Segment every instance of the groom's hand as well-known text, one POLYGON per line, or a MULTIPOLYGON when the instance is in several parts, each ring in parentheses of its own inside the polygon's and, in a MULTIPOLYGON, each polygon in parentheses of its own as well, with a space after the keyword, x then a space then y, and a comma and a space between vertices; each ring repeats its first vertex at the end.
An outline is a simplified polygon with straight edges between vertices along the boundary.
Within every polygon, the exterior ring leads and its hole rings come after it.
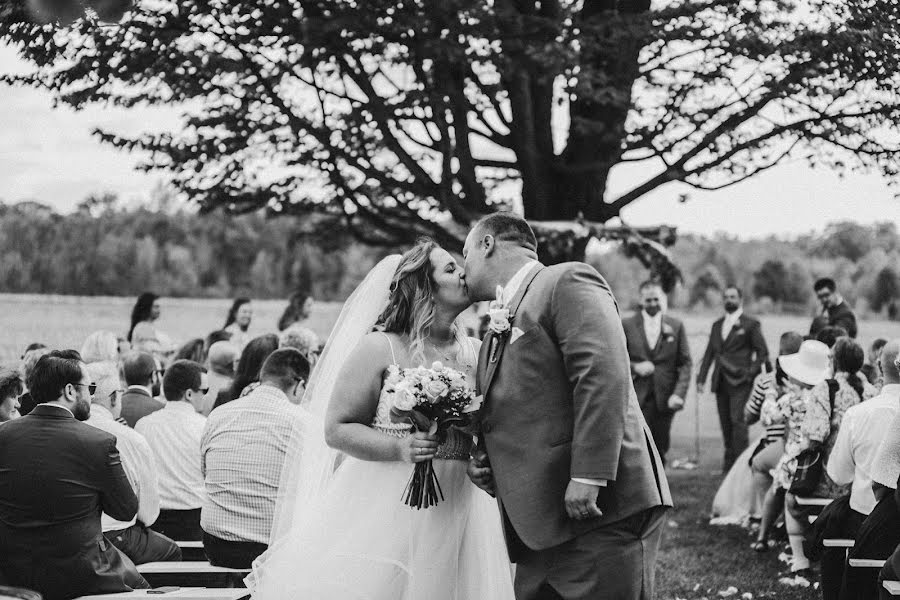
POLYGON ((570 480, 566 491, 565 498, 566 511, 569 517, 576 520, 584 520, 601 517, 604 515, 597 505, 597 498, 601 487, 576 481, 570 480))
POLYGON ((467 473, 471 481, 478 487, 493 497, 496 495, 493 474, 487 455, 483 450, 476 450, 470 458, 467 469, 467 473))

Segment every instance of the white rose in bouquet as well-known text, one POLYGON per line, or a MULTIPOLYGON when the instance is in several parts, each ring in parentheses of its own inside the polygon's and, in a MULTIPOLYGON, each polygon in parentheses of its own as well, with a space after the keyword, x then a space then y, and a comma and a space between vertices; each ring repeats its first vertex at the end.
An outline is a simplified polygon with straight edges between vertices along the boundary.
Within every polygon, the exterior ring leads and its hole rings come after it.
POLYGON ((394 395, 393 406, 399 410, 404 411, 408 411, 413 409, 417 403, 415 395, 410 384, 406 381, 402 381, 395 386, 394 395))
POLYGON ((426 394, 432 400, 440 398, 449 391, 448 387, 443 381, 437 380, 432 380, 427 383, 424 388, 426 394))

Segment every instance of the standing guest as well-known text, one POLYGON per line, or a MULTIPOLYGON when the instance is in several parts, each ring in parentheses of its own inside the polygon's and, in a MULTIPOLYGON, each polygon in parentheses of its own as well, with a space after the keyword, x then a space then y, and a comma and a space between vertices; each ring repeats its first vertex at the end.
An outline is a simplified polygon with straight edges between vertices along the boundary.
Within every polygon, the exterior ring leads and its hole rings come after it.
POLYGON ((836 284, 834 280, 826 277, 816 281, 814 285, 814 291, 822 306, 822 315, 827 316, 829 325, 843 328, 851 338, 857 338, 857 320, 853 311, 836 290, 836 284))
POLYGON ((235 399, 252 390, 247 388, 259 382, 259 373, 263 363, 270 354, 278 349, 279 340, 276 334, 267 334, 253 339, 244 349, 240 356, 235 372, 235 377, 228 394, 218 396, 214 408, 235 399))
POLYGON ((118 337, 112 332, 100 330, 92 333, 85 339, 80 351, 83 361, 87 364, 102 362, 109 362, 115 364, 119 359, 119 346, 118 337))
POLYGON ((282 331, 279 337, 279 348, 291 347, 299 350, 309 362, 313 365, 318 355, 321 343, 317 335, 311 330, 298 324, 295 324, 282 331))
MULTIPOLYGON (((22 359, 22 374, 27 387, 27 382, 31 372, 38 361, 41 357, 50 352, 50 349, 40 343, 37 346, 25 352, 22 359)), ((36 403, 28 390, 27 391, 19 397, 19 411, 22 417, 29 414, 36 405, 36 403)))
POLYGON ((290 296, 288 305, 278 322, 278 327, 279 331, 283 331, 295 323, 301 323, 308 319, 313 303, 313 298, 307 293, 303 291, 296 291, 290 296))
POLYGON ((662 301, 664 293, 660 284, 648 280, 640 285, 642 310, 629 319, 623 320, 634 388, 640 406, 664 464, 670 444, 670 431, 674 413, 684 408, 684 401, 690 380, 692 361, 685 327, 680 321, 664 313, 662 301))
POLYGON ((11 585, 25 587, 39 592, 45 600, 61 600, 91 594, 114 593, 149 587, 130 560, 103 537, 101 525, 101 512, 123 521, 131 520, 138 510, 138 501, 122 466, 115 436, 80 422, 90 417, 90 398, 95 388, 77 351, 52 351, 37 362, 28 380, 28 387, 38 404, 31 414, 0 427, 0 569, 11 585))
POLYGON ((883 383, 882 378, 882 372, 880 369, 880 359, 882 351, 888 340, 881 338, 877 338, 870 347, 867 358, 867 363, 863 366, 862 373, 870 383, 879 390, 883 383))
POLYGON ((231 342, 237 346, 240 352, 249 343, 252 338, 249 332, 249 328, 252 320, 253 312, 252 305, 250 299, 242 297, 234 300, 227 317, 223 330, 231 334, 231 342))
POLYGON ((124 357, 122 368, 125 383, 127 387, 122 398, 121 416, 129 426, 133 428, 139 420, 149 414, 162 409, 166 404, 154 398, 153 390, 158 376, 157 364, 153 356, 148 352, 132 351, 124 357))
POLYGON ((161 314, 159 296, 150 292, 145 292, 139 296, 132 311, 130 329, 127 339, 135 350, 148 351, 162 359, 172 354, 175 350, 170 337, 156 327, 156 322, 161 314))
MULTIPOLYGON (((889 427, 900 410, 900 373, 894 363, 900 354, 900 339, 883 346, 881 368, 884 375, 885 383, 879 395, 848 409, 844 416, 833 448, 826 465, 827 474, 837 485, 851 484, 851 493, 834 501, 827 507, 816 521, 815 528, 822 531, 822 537, 832 538, 855 539, 864 520, 876 506, 872 476, 876 456, 880 443, 889 433, 889 427)), ((825 600, 835 600, 839 599, 845 564, 845 554, 842 548, 823 548, 822 553, 821 586, 825 600)))
POLYGON ((309 375, 309 363, 297 349, 278 349, 268 357, 261 370, 259 386, 247 395, 227 404, 214 412, 207 422, 201 444, 201 464, 205 480, 206 498, 201 515, 205 553, 213 565, 234 568, 247 568, 268 547, 281 472, 294 427, 299 418, 299 402, 309 375))
POLYGON ((238 356, 238 352, 235 346, 226 340, 215 343, 210 347, 207 360, 209 391, 204 400, 203 410, 197 411, 205 416, 209 415, 219 396, 223 394, 223 398, 229 396, 234 377, 234 363, 238 356))
POLYGON ((4 423, 20 417, 18 397, 22 394, 24 388, 24 383, 20 373, 18 371, 10 369, 0 369, 0 423, 4 423))
MULTIPOLYGON (((841 337, 832 348, 832 378, 817 385, 810 391, 805 412, 800 427, 800 442, 795 445, 788 444, 782 463, 786 468, 795 470, 800 452, 806 449, 820 450, 820 460, 826 464, 835 445, 844 416, 848 409, 873 396, 875 390, 867 383, 860 379, 859 371, 864 361, 864 350, 849 337, 841 337)), ((785 522, 792 551, 792 561, 791 572, 809 578, 810 562, 805 553, 803 542, 809 531, 808 511, 797 503, 795 495, 788 491, 785 498, 785 522)), ((826 470, 812 493, 813 497, 835 499, 849 492, 848 486, 843 486, 833 481, 826 470)), ((789 490, 791 480, 783 480, 783 487, 789 490)))
POLYGON ((159 470, 160 514, 152 529, 170 538, 179 541, 198 541, 202 539, 200 527, 200 512, 204 499, 204 485, 200 462, 200 442, 206 419, 194 409, 208 390, 206 370, 199 364, 183 360, 172 362, 166 370, 163 381, 163 391, 167 401, 165 407, 144 417, 137 422, 135 430, 146 438, 154 454, 159 470))
POLYGON ((116 437, 116 446, 120 453, 122 466, 138 500, 137 516, 129 520, 118 520, 104 513, 101 518, 102 529, 106 538, 137 565, 156 561, 181 560, 181 550, 172 540, 149 529, 159 515, 159 500, 158 477, 154 455, 147 442, 139 433, 117 421, 121 408, 121 399, 118 393, 118 376, 115 371, 100 377, 93 375, 97 388, 92 400, 90 417, 84 422, 116 437))
POLYGON ((714 322, 697 379, 698 393, 703 394, 705 390, 705 382, 712 366, 712 378, 710 389, 716 395, 718 412, 724 443, 723 471, 727 472, 736 459, 748 445, 748 432, 744 417, 744 408, 752 390, 753 379, 768 358, 768 352, 759 321, 742 313, 742 291, 734 286, 728 286, 723 293, 724 316, 714 322))

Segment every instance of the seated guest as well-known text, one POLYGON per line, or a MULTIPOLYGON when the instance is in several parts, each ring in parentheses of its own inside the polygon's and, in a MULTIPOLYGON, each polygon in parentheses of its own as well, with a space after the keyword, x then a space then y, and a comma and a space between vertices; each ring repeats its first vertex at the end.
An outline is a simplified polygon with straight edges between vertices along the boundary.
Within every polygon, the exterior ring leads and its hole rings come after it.
POLYGON ((811 323, 808 335, 804 337, 807 340, 814 340, 818 339, 818 335, 825 327, 829 326, 829 320, 827 316, 817 315, 811 323))
MULTIPOLYGON (((872 478, 875 456, 881 442, 886 436, 894 417, 900 410, 900 374, 894 364, 900 352, 900 339, 885 346, 881 357, 885 383, 880 394, 847 410, 841 423, 838 435, 826 466, 828 476, 837 484, 852 484, 850 495, 840 498, 827 507, 816 521, 815 528, 821 531, 823 538, 855 539, 864 520, 874 509, 876 502, 872 487, 872 478)), ((822 552, 821 587, 825 600, 839 598, 845 563, 845 551, 839 548, 823 548, 822 552)), ((870 581, 874 583, 874 573, 870 581)))
POLYGON ((208 353, 211 346, 217 342, 222 341, 230 341, 231 335, 229 332, 222 330, 216 330, 207 335, 205 339, 205 351, 208 358, 208 353))
POLYGON ((163 392, 167 401, 164 408, 140 419, 134 429, 146 438, 154 454, 159 472, 160 514, 152 529, 176 541, 198 541, 202 539, 200 527, 200 511, 204 498, 204 484, 200 464, 200 441, 206 421, 205 417, 197 413, 194 407, 208 390, 206 370, 200 365, 189 361, 180 360, 172 363, 166 370, 163 381, 163 392))
POLYGON ((131 520, 137 512, 138 501, 122 466, 115 436, 80 422, 90 417, 90 397, 95 388, 77 351, 52 351, 37 362, 27 382, 32 395, 38 404, 30 415, 0 426, 0 569, 10 584, 36 590, 47 600, 60 600, 91 594, 114 593, 149 587, 130 559, 104 538, 101 527, 101 512, 123 521, 131 520))
POLYGON ((223 330, 231 334, 230 341, 237 347, 239 352, 253 339, 249 331, 253 313, 252 305, 249 298, 238 298, 234 300, 227 316, 223 330))
POLYGON ((874 341, 870 347, 866 363, 863 367, 862 372, 870 383, 878 390, 883 383, 882 380, 882 374, 880 370, 880 355, 887 341, 883 338, 879 338, 874 341))
POLYGON ((840 327, 830 326, 826 326, 817 334, 816 339, 826 344, 830 349, 834 346, 837 340, 842 337, 847 337, 847 331, 840 327))
POLYGON ((0 424, 20 417, 18 397, 22 394, 24 388, 24 383, 19 372, 11 369, 0 369, 0 424))
MULTIPOLYGON (((879 594, 879 600, 889 600, 893 598, 892 594, 883 587, 883 581, 896 581, 900 580, 900 544, 897 548, 890 556, 881 570, 878 579, 877 587, 879 594)), ((894 494, 894 501, 900 513, 900 490, 900 485, 897 485, 897 489, 894 494)))
MULTIPOLYGON (((41 357, 50 352, 50 349, 38 343, 37 347, 25 351, 22 360, 22 373, 27 389, 27 382, 31 372, 38 361, 41 357)), ((22 417, 29 414, 36 404, 29 391, 27 391, 19 397, 19 412, 22 417)), ((33 343, 29 348, 34 345, 33 343)))
POLYGON ((131 428, 135 427, 137 421, 149 414, 162 409, 166 404, 154 398, 153 389, 157 376, 157 364, 152 354, 148 352, 134 351, 124 356, 122 367, 122 371, 127 388, 122 397, 121 416, 131 428))
POLYGON ((104 513, 101 518, 103 532, 106 538, 136 564, 159 561, 181 560, 181 550, 174 541, 149 529, 159 515, 159 495, 157 470, 154 455, 145 439, 136 431, 117 421, 121 408, 118 374, 114 372, 103 377, 93 376, 98 389, 92 399, 91 414, 86 423, 115 436, 123 468, 138 499, 138 510, 135 518, 126 521, 118 520, 104 513))
POLYGON ((90 364, 100 362, 110 362, 114 364, 118 362, 119 356, 119 344, 118 337, 112 332, 102 330, 91 333, 85 340, 79 353, 86 364, 90 364))
POLYGON ((204 409, 197 412, 208 416, 220 394, 228 397, 233 382, 234 374, 234 364, 238 356, 237 348, 228 341, 219 341, 210 346, 207 360, 209 372, 209 392, 204 399, 204 409))
MULTIPOLYGON (((785 457, 795 463, 801 451, 807 449, 817 449, 821 451, 820 460, 827 464, 841 427, 842 420, 848 409, 873 396, 875 391, 868 383, 860 379, 859 371, 864 361, 864 350, 849 337, 841 337, 836 341, 832 351, 832 378, 815 386, 810 392, 806 410, 800 428, 801 435, 798 446, 786 447, 785 457)), ((787 492, 785 502, 785 520, 792 551, 792 572, 799 572, 805 577, 809 578, 809 560, 805 554, 803 543, 809 529, 808 510, 797 504, 795 495, 787 492)), ((849 492, 849 486, 836 484, 825 471, 812 495, 814 497, 835 499, 849 492)))
POLYGON ((299 403, 309 372, 309 364, 298 350, 289 348, 278 350, 269 356, 261 370, 260 385, 247 395, 231 402, 213 412, 207 422, 201 444, 201 464, 204 474, 206 497, 201 515, 205 553, 213 565, 235 568, 249 568, 254 559, 266 550, 271 530, 281 471, 299 409, 295 404, 299 403))
POLYGON ((294 324, 289 327, 279 334, 279 347, 282 348, 290 347, 299 350, 310 363, 313 366, 316 359, 321 345, 318 337, 313 331, 298 324, 294 324))
POLYGON ((201 364, 205 363, 205 343, 203 339, 199 338, 195 338, 187 342, 180 347, 175 354, 173 360, 189 360, 201 364))
POLYGON ((298 290, 291 295, 288 302, 288 305, 279 320, 278 325, 278 330, 283 331, 295 323, 302 323, 308 319, 314 302, 313 298, 306 291, 298 290))
POLYGON ((266 334, 250 341, 241 353, 235 372, 234 380, 228 394, 217 398, 214 408, 233 400, 250 391, 259 380, 259 373, 263 363, 269 355, 278 349, 279 339, 275 334, 266 334))

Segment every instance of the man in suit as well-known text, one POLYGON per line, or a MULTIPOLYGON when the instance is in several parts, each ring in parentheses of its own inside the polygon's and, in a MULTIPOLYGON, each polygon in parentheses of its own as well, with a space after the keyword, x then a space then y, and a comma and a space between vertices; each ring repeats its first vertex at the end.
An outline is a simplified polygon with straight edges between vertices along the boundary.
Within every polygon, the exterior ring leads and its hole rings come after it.
POLYGON ((28 387, 38 404, 30 415, 0 426, 0 569, 11 584, 37 590, 47 600, 65 599, 90 594, 113 593, 149 587, 132 562, 104 538, 101 529, 101 512, 125 521, 135 517, 138 501, 123 469, 114 436, 83 423, 90 416, 90 399, 94 386, 77 351, 53 351, 38 361, 28 379, 28 387))
POLYGON ((158 379, 157 362, 151 353, 140 351, 135 351, 126 355, 123 360, 123 374, 127 388, 122 397, 121 416, 130 427, 134 428, 137 421, 145 416, 163 408, 165 403, 153 397, 153 388, 158 379))
POLYGON ((856 317, 853 311, 842 297, 836 290, 836 282, 830 278, 821 278, 814 283, 814 291, 823 308, 822 315, 828 318, 828 325, 843 328, 851 338, 855 339, 858 332, 856 317))
POLYGON ((641 299, 643 309, 623 322, 634 387, 638 401, 664 463, 670 444, 670 430, 674 414, 684 407, 684 401, 690 380, 692 362, 685 327, 681 322, 663 312, 664 293, 659 283, 647 281, 640 286, 641 299))
POLYGON ((730 285, 723 293, 724 316, 713 323, 707 347, 702 360, 697 380, 698 394, 704 394, 706 380, 712 366, 711 392, 715 393, 725 449, 723 470, 727 471, 748 444, 748 429, 744 417, 744 408, 751 392, 754 378, 768 357, 768 351, 759 320, 743 314, 741 289, 730 285))
POLYGON ((489 332, 479 357, 477 381, 484 403, 481 439, 468 468, 471 480, 498 499, 512 561, 517 563, 515 588, 518 600, 558 599, 575 600, 602 598, 645 599, 653 598, 655 565, 665 509, 672 504, 663 466, 639 408, 631 380, 625 338, 615 300, 606 282, 594 269, 580 262, 545 267, 536 260, 536 237, 525 220, 508 212, 486 216, 475 226, 465 242, 466 281, 472 301, 493 300, 489 332))

